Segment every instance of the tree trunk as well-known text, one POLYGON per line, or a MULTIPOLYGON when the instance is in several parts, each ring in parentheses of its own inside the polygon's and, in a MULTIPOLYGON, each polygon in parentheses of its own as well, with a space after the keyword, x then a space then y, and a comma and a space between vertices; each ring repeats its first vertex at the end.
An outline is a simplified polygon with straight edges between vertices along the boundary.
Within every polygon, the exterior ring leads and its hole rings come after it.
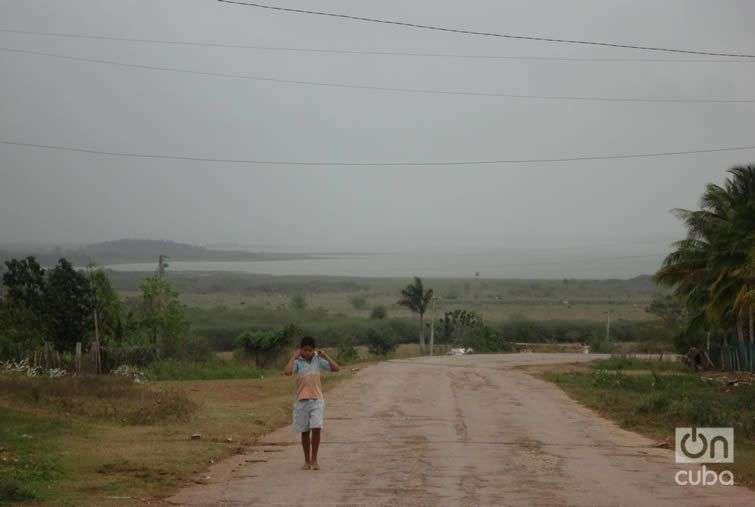
POLYGON ((420 353, 424 355, 425 351, 425 345, 424 322, 424 316, 421 312, 419 315, 420 321, 420 331, 419 335, 420 347, 420 353))

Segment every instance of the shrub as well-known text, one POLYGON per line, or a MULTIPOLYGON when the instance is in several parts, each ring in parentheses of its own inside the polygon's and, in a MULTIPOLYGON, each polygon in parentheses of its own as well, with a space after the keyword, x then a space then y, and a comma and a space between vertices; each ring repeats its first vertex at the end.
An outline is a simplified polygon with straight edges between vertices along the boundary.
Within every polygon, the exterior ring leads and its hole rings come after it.
POLYGON ((384 305, 379 305, 372 308, 370 315, 370 319, 377 320, 381 320, 386 319, 388 315, 387 310, 384 305))
POLYGON ((365 296, 361 295, 355 295, 350 298, 350 301, 354 309, 359 310, 364 310, 367 306, 367 300, 365 296))
POLYGON ((306 309, 307 305, 305 297, 303 294, 296 294, 290 297, 289 304, 290 308, 295 311, 303 311, 306 309))
POLYGON ((238 337, 238 343, 241 349, 249 356, 254 357, 256 364, 259 368, 271 367, 278 363, 287 347, 289 347, 293 340, 302 335, 302 331, 296 326, 291 324, 277 331, 271 330, 248 331, 238 337))
POLYGON ((380 332, 374 329, 369 329, 366 334, 365 341, 368 345, 368 349, 371 354, 382 356, 386 356, 391 353, 396 349, 398 344, 394 336, 387 332, 380 332))
POLYGON ((349 338, 345 338, 340 341, 338 345, 336 355, 338 362, 346 364, 351 363, 359 359, 359 354, 354 344, 353 339, 349 338))

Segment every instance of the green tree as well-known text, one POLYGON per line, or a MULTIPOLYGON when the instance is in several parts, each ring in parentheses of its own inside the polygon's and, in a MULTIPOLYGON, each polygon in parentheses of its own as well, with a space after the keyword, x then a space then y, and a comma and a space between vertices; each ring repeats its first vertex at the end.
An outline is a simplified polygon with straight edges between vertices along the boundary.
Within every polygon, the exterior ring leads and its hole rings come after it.
POLYGON ((350 302, 355 310, 364 310, 367 306, 367 298, 363 295, 355 295, 350 298, 350 302))
POLYGON ((174 356, 178 353, 181 341, 189 331, 189 325, 182 306, 178 298, 178 294, 167 280, 159 276, 155 276, 145 279, 142 285, 142 300, 139 310, 138 322, 140 327, 147 335, 148 340, 154 345, 158 346, 162 355, 166 357, 174 356))
POLYGON ((387 318, 387 311, 384 305, 379 305, 372 308, 370 315, 370 319, 377 320, 383 320, 387 318))
POLYGON ((61 351, 73 349, 76 342, 86 342, 88 337, 91 333, 92 312, 93 308, 92 295, 89 281, 85 275, 75 269, 65 258, 61 258, 55 268, 49 272, 44 300, 46 308, 48 335, 56 348, 61 351))
POLYGON ((739 340, 744 342, 745 322, 749 324, 749 340, 755 339, 752 320, 754 275, 755 223, 755 165, 731 168, 730 176, 723 186, 709 184, 702 196, 699 211, 677 209, 673 211, 687 226, 687 238, 674 244, 674 251, 666 257, 661 268, 656 274, 656 281, 673 288, 674 294, 684 299, 690 314, 690 327, 711 332, 720 330, 736 332, 739 340))
POLYGON ((422 280, 418 277, 414 277, 414 281, 401 291, 401 299, 399 299, 398 304, 407 308, 418 315, 419 319, 419 344, 421 353, 425 354, 425 336, 424 315, 428 309, 433 296, 433 289, 425 290, 422 280))
POLYGON ((289 301, 289 306, 292 310, 300 312, 306 310, 307 304, 306 299, 304 295, 299 293, 292 295, 289 301))
POLYGON ((90 270, 90 282, 92 293, 94 307, 101 342, 106 343, 110 340, 121 341, 124 337, 123 325, 121 320, 122 308, 121 302, 116 292, 113 288, 107 273, 101 269, 90 270))
POLYGON ((261 368, 270 367, 280 360, 283 354, 293 341, 301 336, 303 331, 294 324, 290 324, 279 330, 257 330, 244 332, 237 339, 238 346, 248 355, 254 357, 256 365, 261 368))
POLYGON ((2 288, 0 288, 0 358, 19 358, 25 356, 29 350, 42 342, 46 333, 43 311, 44 307, 43 301, 46 282, 44 271, 32 256, 23 260, 12 259, 4 262, 0 269, 2 273, 2 288))
POLYGON ((385 332, 380 332, 372 328, 367 330, 364 341, 368 346, 368 349, 371 354, 377 355, 385 357, 396 349, 398 344, 396 338, 391 333, 385 332))
POLYGON ((478 331, 483 325, 483 321, 480 315, 475 312, 461 309, 457 309, 452 311, 446 312, 440 322, 440 334, 442 339, 446 342, 451 342, 456 345, 463 345, 466 339, 469 335, 478 331))
POLYGON ((45 319, 45 293, 47 289, 46 272, 33 256, 22 260, 14 259, 5 262, 6 271, 3 275, 3 284, 6 290, 4 302, 24 308, 30 312, 39 323, 43 323, 45 319))

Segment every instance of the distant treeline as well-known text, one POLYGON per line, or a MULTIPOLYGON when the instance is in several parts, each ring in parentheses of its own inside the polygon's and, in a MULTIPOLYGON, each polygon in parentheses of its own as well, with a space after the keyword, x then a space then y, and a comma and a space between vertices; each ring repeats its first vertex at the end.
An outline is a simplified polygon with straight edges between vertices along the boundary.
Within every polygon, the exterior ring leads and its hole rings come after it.
MULTIPOLYGON (((390 336, 400 343, 417 343, 417 320, 409 318, 391 318, 379 320, 340 316, 323 309, 306 309, 294 315, 286 308, 273 308, 250 305, 242 309, 220 306, 212 308, 187 307, 186 313, 194 333, 207 339, 213 348, 220 350, 233 350, 237 345, 236 339, 241 333, 252 330, 269 330, 276 329, 293 321, 307 334, 315 335, 323 346, 336 346, 345 340, 353 340, 354 344, 365 344, 368 333, 371 329, 390 336)), ((488 327, 501 341, 516 342, 592 343, 605 337, 606 323, 591 321, 575 321, 514 319, 498 323, 490 323, 488 327)), ((636 321, 618 320, 611 323, 611 337, 613 341, 639 342, 652 341, 669 343, 674 340, 660 321, 636 321)), ((442 321, 438 319, 435 323, 435 341, 440 344, 449 341, 444 337, 442 321)))

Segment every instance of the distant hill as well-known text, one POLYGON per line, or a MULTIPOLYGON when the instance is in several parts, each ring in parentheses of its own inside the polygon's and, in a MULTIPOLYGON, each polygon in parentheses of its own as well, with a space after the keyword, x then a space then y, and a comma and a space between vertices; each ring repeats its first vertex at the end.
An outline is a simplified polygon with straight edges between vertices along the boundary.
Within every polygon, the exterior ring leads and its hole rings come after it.
POLYGON ((167 255, 171 261, 246 261, 303 258, 307 256, 294 254, 256 253, 243 251, 219 250, 214 250, 199 246, 167 240, 125 239, 97 243, 75 248, 64 249, 60 248, 41 250, 26 249, 22 251, 13 249, 0 250, 0 255, 7 257, 18 257, 33 255, 44 265, 53 265, 59 258, 64 257, 76 265, 83 266, 92 261, 99 265, 117 264, 122 263, 157 262, 159 255, 167 255))

